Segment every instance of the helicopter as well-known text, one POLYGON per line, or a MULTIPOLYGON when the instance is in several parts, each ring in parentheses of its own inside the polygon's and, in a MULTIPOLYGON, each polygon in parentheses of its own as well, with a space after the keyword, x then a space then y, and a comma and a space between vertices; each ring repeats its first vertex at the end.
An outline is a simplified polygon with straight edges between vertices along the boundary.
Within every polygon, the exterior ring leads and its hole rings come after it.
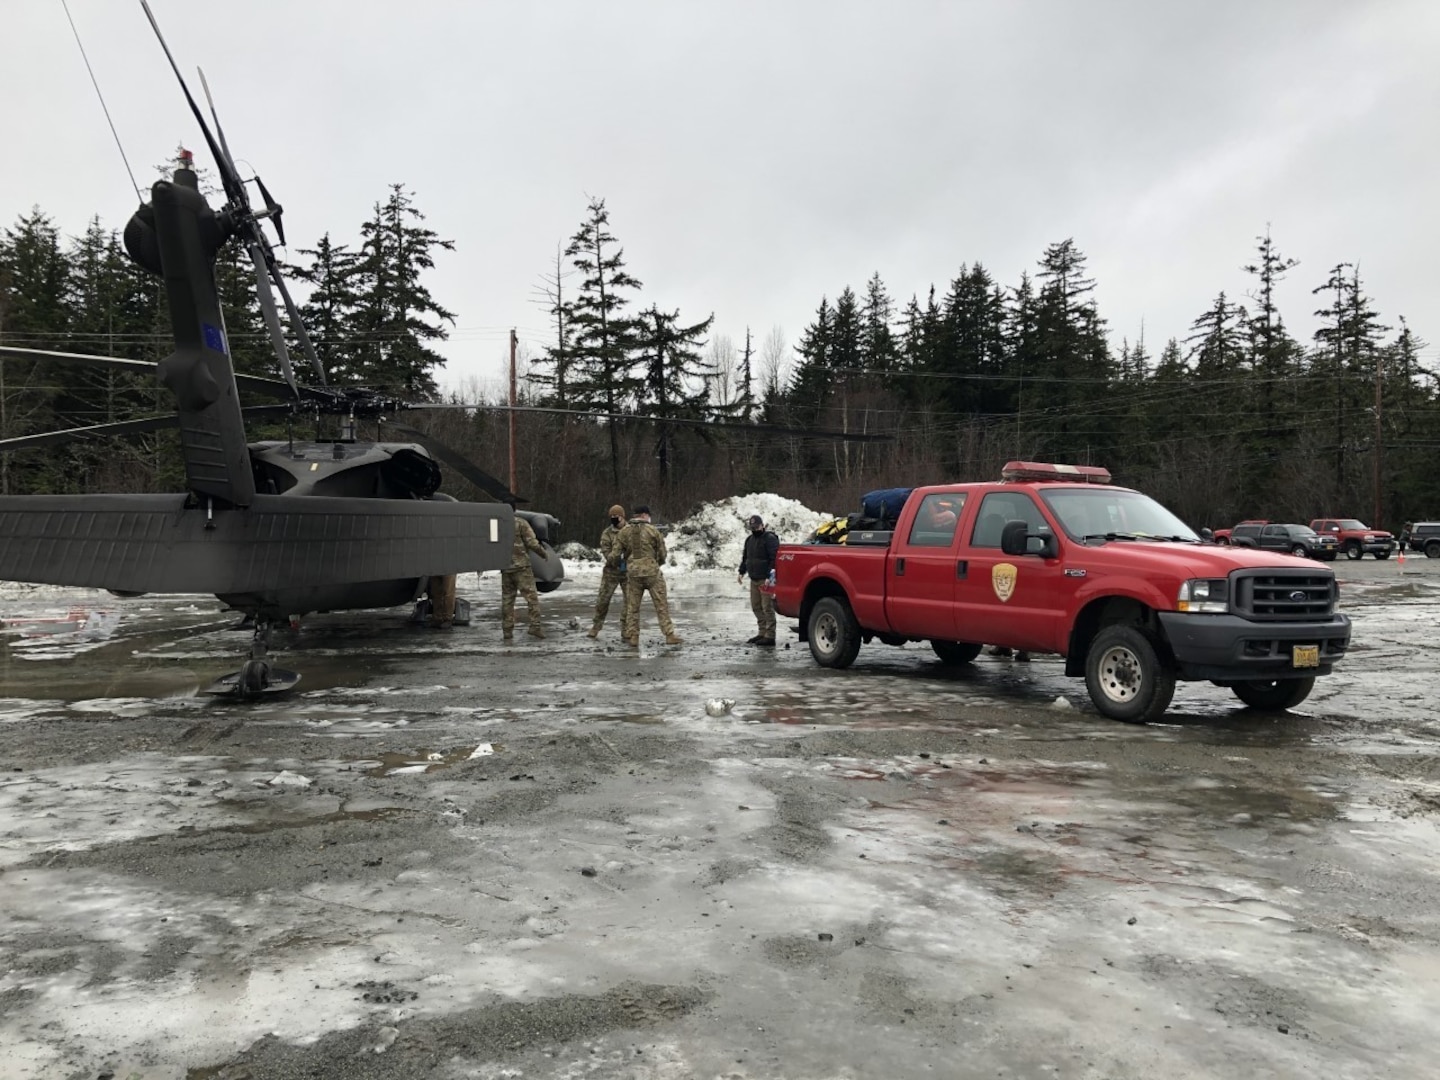
POLYGON ((159 362, 1 346, 0 357, 98 365, 156 378, 176 399, 172 414, 45 432, 0 440, 2 452, 178 427, 186 491, 169 494, 0 495, 0 580, 104 589, 124 598, 152 592, 210 594, 243 616, 253 635, 248 660, 209 687, 207 692, 242 699, 286 691, 299 682, 300 674, 277 667, 269 659, 272 633, 298 615, 421 603, 431 580, 464 572, 504 569, 511 564, 516 518, 530 522, 543 551, 528 554, 539 592, 550 592, 564 581, 564 566, 554 547, 560 522, 549 514, 518 508, 529 501, 443 443, 395 417, 413 410, 453 408, 578 416, 594 421, 650 420, 700 428, 740 428, 749 433, 861 441, 888 441, 887 435, 528 406, 481 406, 408 401, 363 387, 331 387, 285 280, 265 225, 284 247, 283 210, 257 175, 251 178, 261 203, 255 206, 231 154, 202 70, 198 74, 214 125, 213 132, 171 53, 147 0, 139 0, 211 153, 225 199, 217 211, 201 191, 191 154, 184 151, 170 179, 157 181, 123 232, 129 259, 163 281, 175 350, 159 362), (215 261, 225 244, 242 246, 255 270, 256 292, 281 379, 235 371, 216 288, 215 261), (495 502, 462 502, 440 492, 443 463, 495 502), (247 420, 287 420, 289 439, 251 442, 245 433, 247 420), (282 304, 291 333, 314 371, 314 381, 297 381, 280 312, 282 304), (396 435, 395 441, 364 441, 357 435, 363 423, 396 435), (334 438, 318 439, 318 424, 328 417, 339 430, 334 438), (295 439, 295 426, 314 421, 317 439, 295 439), (241 405, 241 392, 273 399, 273 404, 241 405))
POLYGON ((300 613, 388 607, 420 600, 431 578, 509 567, 517 515, 531 522, 544 554, 530 554, 539 590, 550 591, 563 581, 564 567, 550 542, 560 523, 550 515, 515 508, 525 501, 488 473, 394 415, 424 406, 360 388, 330 388, 262 223, 268 221, 284 245, 283 211, 257 176, 253 179, 263 205, 255 207, 233 161, 208 90, 213 133, 179 69, 146 0, 140 1, 216 163, 226 202, 216 211, 201 192, 191 155, 184 151, 171 179, 157 181, 124 230, 125 253, 140 267, 163 280, 175 349, 159 363, 0 346, 0 356, 94 364, 152 375, 175 396, 175 414, 42 433, 0 441, 0 450, 15 450, 99 437, 178 427, 186 480, 184 493, 0 496, 0 579, 105 589, 124 598, 152 592, 212 594, 242 615, 254 631, 249 657, 239 671, 218 679, 209 692, 245 698, 289 690, 301 677, 270 663, 271 632, 300 613), (214 280, 216 256, 228 242, 242 245, 254 267, 260 305, 283 378, 275 380, 234 371, 214 280), (314 368, 317 383, 299 383, 295 377, 275 295, 279 293, 291 329, 314 368), (440 492, 444 461, 496 502, 461 502, 440 492), (282 417, 292 422, 290 439, 249 442, 246 420, 282 417), (326 441, 295 440, 293 422, 338 417, 339 436, 326 441), (361 441, 356 426, 365 420, 396 433, 396 441, 361 441), (275 404, 241 407, 241 389, 275 399, 275 404))

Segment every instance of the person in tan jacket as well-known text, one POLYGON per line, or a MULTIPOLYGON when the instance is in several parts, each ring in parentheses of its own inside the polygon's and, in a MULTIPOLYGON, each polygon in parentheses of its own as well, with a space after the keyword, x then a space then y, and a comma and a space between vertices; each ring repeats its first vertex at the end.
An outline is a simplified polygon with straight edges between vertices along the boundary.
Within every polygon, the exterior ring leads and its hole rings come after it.
POLYGON ((616 589, 620 589, 622 596, 622 635, 623 631, 623 608, 627 573, 624 558, 619 549, 619 537, 625 525, 625 511, 623 506, 617 504, 610 507, 608 512, 609 522, 600 537, 599 548, 603 561, 602 576, 596 601, 592 627, 586 635, 593 639, 598 637, 607 615, 616 589))
POLYGON ((669 613, 667 592, 662 567, 667 557, 664 538, 651 523, 648 505, 635 506, 633 516, 618 537, 618 547, 626 565, 625 603, 622 624, 623 639, 626 645, 638 648, 640 605, 645 591, 650 593, 661 631, 665 634, 665 643, 671 645, 682 644, 669 613))
POLYGON ((512 640, 515 621, 515 603, 517 594, 524 596, 528 610, 528 635, 543 639, 545 635, 541 622, 538 590, 529 557, 531 551, 544 557, 545 553, 529 521, 517 515, 514 519, 514 537, 511 565, 501 572, 502 586, 501 612, 503 637, 507 642, 512 640))

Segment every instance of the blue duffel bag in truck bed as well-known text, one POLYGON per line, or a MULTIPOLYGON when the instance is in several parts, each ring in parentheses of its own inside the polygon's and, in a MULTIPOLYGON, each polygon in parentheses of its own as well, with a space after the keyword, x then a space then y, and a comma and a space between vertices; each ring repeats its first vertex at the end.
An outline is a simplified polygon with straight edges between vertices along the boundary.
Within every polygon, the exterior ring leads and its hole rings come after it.
POLYGON ((909 496, 914 489, 910 487, 885 489, 869 492, 862 496, 861 514, 865 517, 874 519, 881 523, 880 528, 892 528, 909 496))

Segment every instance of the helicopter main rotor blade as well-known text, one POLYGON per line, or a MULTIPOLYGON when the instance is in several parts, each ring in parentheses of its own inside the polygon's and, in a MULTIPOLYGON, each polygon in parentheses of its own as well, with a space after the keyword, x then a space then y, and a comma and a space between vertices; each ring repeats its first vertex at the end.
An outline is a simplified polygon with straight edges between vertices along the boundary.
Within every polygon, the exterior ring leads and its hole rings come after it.
MULTIPOLYGON (((0 346, 0 358, 86 363, 91 365, 109 367, 140 375, 157 376, 157 366, 155 362, 97 355, 0 346)), ((234 378, 240 388, 283 400, 308 400, 316 402, 331 402, 336 395, 328 391, 316 389, 302 384, 290 385, 282 381, 258 376, 236 373, 234 378)))
MULTIPOLYGON (((81 442, 122 435, 141 433, 178 427, 181 422, 177 413, 46 432, 0 440, 0 452, 75 442, 81 442)), ((249 406, 241 410, 247 417, 280 416, 290 415, 292 411, 289 405, 249 406)))
POLYGON ((512 492, 497 478, 490 475, 441 441, 411 426, 382 417, 380 423, 405 434, 423 446, 442 462, 452 467, 478 489, 490 495, 499 501, 510 503, 528 503, 528 501, 512 492))
POLYGON ((638 421, 651 423, 735 430, 754 433, 819 438, 858 442, 893 442, 893 436, 882 434, 845 432, 814 428, 799 428, 770 424, 754 424, 726 421, 668 417, 537 406, 522 406, 445 403, 415 403, 404 406, 408 410, 468 409, 474 411, 549 414, 624 421, 638 421))
POLYGON ((196 101, 191 93, 165 40, 147 0, 139 0, 143 9, 180 85, 193 114, 199 124, 216 163, 227 198, 233 203, 243 206, 247 204, 246 194, 228 154, 224 152, 212 134, 196 101))

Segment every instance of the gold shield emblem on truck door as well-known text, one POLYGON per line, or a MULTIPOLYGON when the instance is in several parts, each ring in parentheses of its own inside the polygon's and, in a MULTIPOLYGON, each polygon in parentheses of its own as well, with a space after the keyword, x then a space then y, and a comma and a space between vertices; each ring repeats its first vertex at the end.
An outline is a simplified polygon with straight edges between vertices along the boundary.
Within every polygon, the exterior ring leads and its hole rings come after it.
POLYGON ((1008 563, 998 563, 992 567, 992 585, 997 598, 1002 602, 1008 602, 1014 592, 1018 577, 1018 570, 1015 565, 1008 563))

